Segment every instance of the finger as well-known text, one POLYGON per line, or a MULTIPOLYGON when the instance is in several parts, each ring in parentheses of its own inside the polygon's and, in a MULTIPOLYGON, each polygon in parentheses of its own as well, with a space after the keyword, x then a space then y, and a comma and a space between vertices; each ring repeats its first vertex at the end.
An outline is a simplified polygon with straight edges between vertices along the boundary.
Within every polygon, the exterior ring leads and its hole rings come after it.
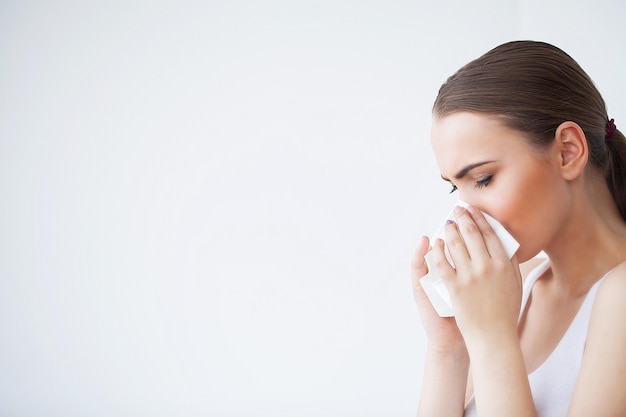
POLYGON ((452 221, 448 221, 444 229, 445 243, 449 254, 456 268, 462 268, 468 264, 470 260, 470 257, 465 244, 464 239, 458 229, 459 225, 452 221))
POLYGON ((425 258, 426 253, 429 251, 430 247, 429 242, 429 238, 423 235, 414 253, 411 263, 411 277, 414 297, 419 306, 423 304, 431 304, 428 302, 424 302, 427 297, 420 283, 420 279, 427 274, 429 270, 425 258))
POLYGON ((487 251, 490 257, 501 257, 503 256, 508 258, 502 243, 482 212, 474 207, 470 206, 467 210, 469 217, 471 217, 477 226, 482 236, 483 244, 487 251))
MULTIPOLYGON (((464 207, 456 207, 454 213, 457 223, 457 227, 464 243, 464 247, 469 258, 475 261, 478 260, 488 258, 489 254, 484 239, 483 232, 470 213, 464 207)), ((455 262, 455 264, 457 259, 453 258, 455 262)), ((490 228, 489 224, 486 225, 490 228)))
MULTIPOLYGON (((455 277, 455 269, 448 261, 445 255, 444 247, 444 243, 442 239, 436 239, 433 245, 432 253, 432 257, 431 257, 433 264, 431 267, 436 269, 438 274, 446 284, 455 277)), ((454 228, 454 224, 450 224, 445 227, 447 228, 454 228)))
POLYGON ((417 280, 428 273, 428 267, 424 257, 429 249, 429 238, 425 236, 422 236, 414 253, 411 264, 411 270, 413 281, 417 280))
POLYGON ((514 268, 514 270, 516 275, 517 281, 521 287, 523 280, 519 265, 518 259, 516 254, 514 254, 512 258, 510 260, 514 268))
POLYGON ((512 258, 510 260, 516 272, 516 276, 517 274, 521 280, 521 276, 522 277, 519 265, 519 262, 517 258, 517 254, 514 254, 512 258))

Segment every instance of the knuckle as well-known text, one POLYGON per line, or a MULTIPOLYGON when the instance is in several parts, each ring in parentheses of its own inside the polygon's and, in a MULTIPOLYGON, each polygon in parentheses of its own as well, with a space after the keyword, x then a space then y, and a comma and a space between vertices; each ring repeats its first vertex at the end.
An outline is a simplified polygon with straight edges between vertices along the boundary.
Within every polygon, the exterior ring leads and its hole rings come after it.
POLYGON ((480 234, 480 230, 476 224, 477 223, 471 223, 465 224, 463 227, 463 232, 465 235, 469 235, 480 234))
POLYGON ((448 264, 446 259, 437 259, 435 262, 435 268, 439 270, 441 270, 445 268, 448 264))
POLYGON ((476 277, 483 277, 488 276, 491 268, 491 264, 484 262, 478 262, 476 266, 475 267, 475 273, 476 277))
POLYGON ((462 239, 457 235, 452 235, 454 236, 450 236, 446 239, 446 243, 450 249, 451 248, 452 248, 460 246, 462 243, 462 239))
POLYGON ((482 230, 484 231, 482 232, 483 236, 487 239, 487 238, 491 239, 495 237, 497 237, 494 230, 490 227, 488 227, 482 230))

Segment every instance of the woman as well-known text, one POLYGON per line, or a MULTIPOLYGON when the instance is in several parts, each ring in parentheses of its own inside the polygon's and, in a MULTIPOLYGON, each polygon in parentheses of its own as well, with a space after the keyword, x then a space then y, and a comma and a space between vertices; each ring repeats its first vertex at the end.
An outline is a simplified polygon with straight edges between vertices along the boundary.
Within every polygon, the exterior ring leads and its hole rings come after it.
POLYGON ((540 42, 520 41, 501 45, 460 69, 441 88, 433 108, 432 145, 442 176, 470 207, 455 209, 455 221, 446 225, 445 237, 455 268, 446 260, 441 239, 431 243, 426 236, 421 239, 412 262, 414 294, 428 340, 427 353, 418 416, 542 416, 626 416, 626 139, 607 115, 605 103, 589 77, 572 58, 554 46, 540 42), (424 257, 432 244, 433 264, 449 290, 456 318, 438 317, 418 281, 428 270, 424 257), (495 217, 521 245, 510 261, 481 211, 495 217), (542 249, 549 259, 527 274, 523 273, 542 249))

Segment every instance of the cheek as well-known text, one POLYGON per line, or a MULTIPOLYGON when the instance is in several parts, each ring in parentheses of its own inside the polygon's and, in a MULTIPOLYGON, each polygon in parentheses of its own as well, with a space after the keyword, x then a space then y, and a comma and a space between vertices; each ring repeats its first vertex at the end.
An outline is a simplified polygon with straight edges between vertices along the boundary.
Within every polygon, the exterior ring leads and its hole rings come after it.
POLYGON ((524 181, 517 182, 514 186, 500 191, 499 195, 489 206, 491 210, 490 214, 501 222, 520 244, 520 249, 518 253, 518 260, 522 262, 532 257, 545 248, 546 244, 551 240, 558 225, 556 208, 565 201, 558 184, 554 183, 554 177, 544 176, 537 178, 538 176, 531 175, 526 177, 524 181))
POLYGON ((493 214, 520 244, 520 248, 517 254, 519 262, 523 262, 533 257, 543 248, 544 236, 546 232, 543 215, 537 211, 537 207, 532 204, 532 198, 520 198, 521 194, 517 194, 507 201, 508 205, 503 202, 495 208, 493 214))

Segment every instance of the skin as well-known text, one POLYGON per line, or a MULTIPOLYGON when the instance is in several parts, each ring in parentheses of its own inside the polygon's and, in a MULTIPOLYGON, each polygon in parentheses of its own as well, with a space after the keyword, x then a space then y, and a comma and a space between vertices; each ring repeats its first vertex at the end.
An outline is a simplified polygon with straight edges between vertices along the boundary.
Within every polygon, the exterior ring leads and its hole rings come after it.
POLYGON ((442 176, 458 188, 458 197, 471 205, 467 210, 459 208, 455 213, 456 222, 446 226, 446 241, 456 268, 445 260, 442 241, 430 242, 423 236, 411 262, 415 298, 428 339, 428 346, 418 416, 462 417, 465 401, 473 392, 480 416, 537 416, 526 375, 546 360, 565 332, 589 290, 598 279, 611 271, 600 286, 593 306, 584 357, 568 416, 626 416, 626 399, 623 390, 626 383, 626 334, 623 330, 626 314, 626 225, 620 215, 601 175, 588 162, 588 150, 584 133, 576 123, 564 122, 557 129, 554 142, 545 149, 531 146, 522 133, 506 127, 496 116, 464 112, 433 119, 431 142, 442 176), (420 286, 419 279, 428 272, 424 257, 431 245, 436 268, 449 290, 456 314, 456 318, 442 318, 437 315, 420 286), (542 249, 550 257, 550 268, 534 285, 529 305, 519 321, 523 278, 518 264, 533 258, 542 249), (501 222, 520 244, 517 254, 509 261, 498 239, 480 212, 486 212, 501 222))

